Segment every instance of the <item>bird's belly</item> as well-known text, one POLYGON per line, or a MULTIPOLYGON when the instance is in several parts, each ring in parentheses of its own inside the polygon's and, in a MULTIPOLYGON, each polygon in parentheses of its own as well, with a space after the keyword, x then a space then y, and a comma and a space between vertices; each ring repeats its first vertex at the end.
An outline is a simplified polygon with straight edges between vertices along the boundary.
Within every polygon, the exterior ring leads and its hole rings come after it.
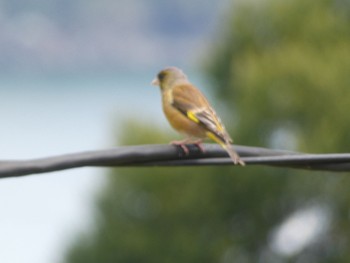
POLYGON ((202 127, 196 123, 189 119, 176 109, 175 109, 171 106, 165 106, 167 107, 163 107, 163 110, 167 119, 172 127, 179 132, 188 136, 199 138, 205 138, 206 136, 206 130, 202 127))

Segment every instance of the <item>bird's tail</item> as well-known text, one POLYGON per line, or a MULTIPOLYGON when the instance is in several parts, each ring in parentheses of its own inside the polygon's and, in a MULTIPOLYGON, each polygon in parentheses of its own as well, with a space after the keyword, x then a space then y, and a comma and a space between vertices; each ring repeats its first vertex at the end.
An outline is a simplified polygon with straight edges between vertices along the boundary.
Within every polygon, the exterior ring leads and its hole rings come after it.
POLYGON ((233 147, 230 142, 230 138, 220 138, 213 133, 211 132, 207 132, 207 136, 211 139, 218 143, 223 149, 225 149, 234 163, 234 164, 238 164, 242 166, 245 166, 245 162, 244 161, 240 159, 240 157, 235 151, 233 148, 233 147))
POLYGON ((234 164, 238 164, 242 166, 245 166, 245 163, 235 151, 233 148, 233 147, 230 143, 226 142, 228 143, 223 144, 225 143, 221 144, 221 145, 227 152, 234 163, 234 164))

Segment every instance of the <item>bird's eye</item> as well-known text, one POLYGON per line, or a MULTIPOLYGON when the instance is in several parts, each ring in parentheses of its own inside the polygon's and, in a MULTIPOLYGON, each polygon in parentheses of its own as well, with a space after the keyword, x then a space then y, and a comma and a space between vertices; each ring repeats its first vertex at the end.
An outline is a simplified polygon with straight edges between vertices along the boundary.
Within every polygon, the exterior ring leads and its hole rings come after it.
POLYGON ((166 74, 164 72, 160 72, 158 75, 158 79, 161 81, 164 79, 166 74))

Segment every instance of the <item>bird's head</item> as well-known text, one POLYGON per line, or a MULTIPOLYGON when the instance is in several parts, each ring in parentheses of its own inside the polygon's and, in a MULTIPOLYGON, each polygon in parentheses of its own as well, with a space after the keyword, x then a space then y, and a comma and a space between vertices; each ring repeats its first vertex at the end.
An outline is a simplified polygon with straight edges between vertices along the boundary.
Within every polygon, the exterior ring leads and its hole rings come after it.
POLYGON ((188 82, 187 76, 183 73, 183 71, 178 68, 174 67, 168 67, 159 72, 155 79, 153 80, 151 84, 155 86, 159 86, 162 90, 165 90, 171 88, 175 85, 188 82))

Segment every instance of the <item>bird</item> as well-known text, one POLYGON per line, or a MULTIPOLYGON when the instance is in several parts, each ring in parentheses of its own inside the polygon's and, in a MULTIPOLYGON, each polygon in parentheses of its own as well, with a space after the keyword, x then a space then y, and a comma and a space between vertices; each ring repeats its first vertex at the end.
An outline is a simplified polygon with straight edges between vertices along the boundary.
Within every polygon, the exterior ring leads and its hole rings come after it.
POLYGON ((162 106, 164 114, 172 127, 180 133, 186 136, 185 140, 174 141, 170 143, 181 147, 186 155, 190 154, 186 144, 194 144, 198 146, 201 152, 206 152, 201 144, 203 140, 208 138, 219 144, 227 152, 234 164, 245 165, 244 161, 240 157, 235 151, 231 143, 233 142, 230 136, 226 130, 222 122, 207 99, 199 89, 192 84, 182 70, 176 67, 167 67, 160 71, 151 83, 152 85, 160 87, 162 100, 162 106))

